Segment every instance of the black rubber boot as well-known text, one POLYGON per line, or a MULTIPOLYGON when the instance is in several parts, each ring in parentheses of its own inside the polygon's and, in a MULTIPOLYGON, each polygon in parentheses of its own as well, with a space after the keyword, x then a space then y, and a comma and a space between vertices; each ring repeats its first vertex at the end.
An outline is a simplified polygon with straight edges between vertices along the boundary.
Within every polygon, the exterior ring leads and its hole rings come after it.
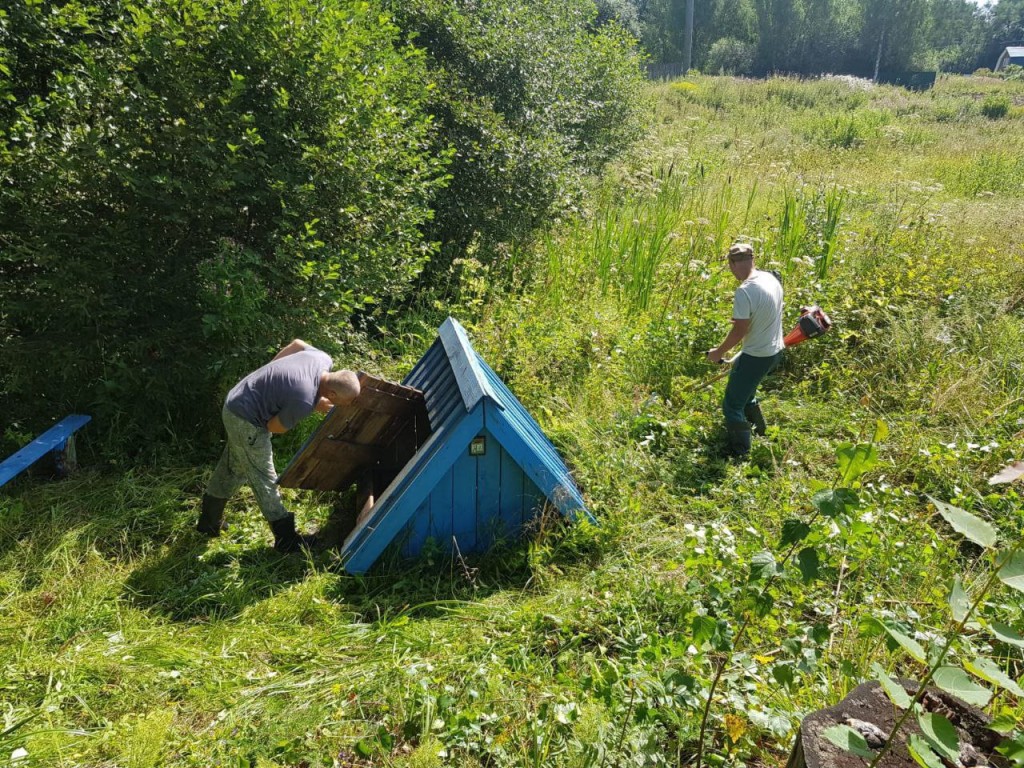
POLYGON ((225 521, 225 508, 228 500, 204 494, 202 498, 202 506, 200 515, 197 522, 196 529, 200 532, 212 537, 219 536, 221 532, 227 530, 228 526, 225 521))
POLYGON ((315 542, 315 537, 301 535, 296 532, 294 515, 290 514, 286 517, 269 523, 275 538, 274 549, 282 553, 295 553, 304 548, 311 548, 315 542))
POLYGON ((726 422, 728 446, 730 456, 736 458, 744 459, 749 455, 751 446, 751 425, 748 423, 730 422, 726 422))
POLYGON ((767 426, 759 402, 755 400, 747 405, 744 412, 747 419, 752 425, 752 430, 755 435, 762 436, 766 435, 767 426))

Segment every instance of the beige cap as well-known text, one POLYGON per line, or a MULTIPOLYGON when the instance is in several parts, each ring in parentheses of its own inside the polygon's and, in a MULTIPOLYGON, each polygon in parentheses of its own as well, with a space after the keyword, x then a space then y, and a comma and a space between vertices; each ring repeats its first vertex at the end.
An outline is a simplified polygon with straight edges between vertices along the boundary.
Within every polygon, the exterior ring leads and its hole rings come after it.
POLYGON ((730 257, 742 255, 751 257, 752 258, 754 254, 752 245, 748 243, 736 242, 728 249, 728 256, 730 257))

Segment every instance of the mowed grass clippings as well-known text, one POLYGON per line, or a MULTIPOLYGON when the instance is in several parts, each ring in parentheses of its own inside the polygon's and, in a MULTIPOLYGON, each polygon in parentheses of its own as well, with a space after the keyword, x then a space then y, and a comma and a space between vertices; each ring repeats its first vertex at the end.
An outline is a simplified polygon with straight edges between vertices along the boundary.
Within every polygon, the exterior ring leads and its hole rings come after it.
MULTIPOLYGON (((0 498, 0 758, 21 766, 520 766, 675 765, 693 762, 703 703, 718 660, 729 658, 711 710, 704 759, 708 764, 765 765, 783 762, 802 715, 839 700, 879 662, 893 674, 913 678, 922 668, 864 630, 872 616, 928 637, 947 627, 949 586, 957 574, 969 586, 984 564, 934 519, 924 492, 991 519, 1007 538, 1022 532, 1017 488, 992 489, 985 479, 1016 454, 1024 425, 1022 197, 1015 159, 1024 156, 1024 120, 1017 105, 999 120, 984 116, 979 105, 994 91, 1024 104, 1024 85, 979 78, 944 78, 925 94, 828 78, 810 82, 698 77, 658 86, 654 129, 643 147, 594 186, 585 209, 549 228, 512 276, 482 256, 455 275, 464 304, 448 307, 466 323, 479 352, 516 392, 569 462, 600 525, 564 526, 548 515, 525 538, 462 564, 438 546, 411 563, 389 554, 365 577, 348 576, 334 556, 279 557, 248 491, 231 501, 228 534, 210 542, 191 531, 207 467, 81 474, 61 483, 18 480, 0 498), (726 333, 734 284, 719 257, 733 238, 747 239, 784 276, 789 329, 801 304, 821 303, 837 323, 829 335, 796 348, 764 387, 762 402, 771 427, 745 466, 720 459, 720 385, 698 387, 712 372, 701 356, 726 333), (785 521, 810 518, 812 496, 838 482, 836 448, 870 438, 881 419, 888 427, 875 468, 860 480, 856 527, 820 533, 815 579, 790 568, 771 588, 772 609, 756 616, 738 645, 730 638, 749 611, 750 564, 785 535, 785 521)), ((386 347, 369 351, 372 367, 398 380, 429 342, 440 318, 421 309, 397 320, 386 347)), ((988 618, 1021 627, 1020 599, 1000 591, 986 602, 988 618)), ((307 529, 325 516, 328 500, 288 491, 289 503, 307 529)), ((1021 702, 1003 696, 992 707, 1021 719, 1021 702)), ((1000 656, 979 637, 978 653, 1000 656)))

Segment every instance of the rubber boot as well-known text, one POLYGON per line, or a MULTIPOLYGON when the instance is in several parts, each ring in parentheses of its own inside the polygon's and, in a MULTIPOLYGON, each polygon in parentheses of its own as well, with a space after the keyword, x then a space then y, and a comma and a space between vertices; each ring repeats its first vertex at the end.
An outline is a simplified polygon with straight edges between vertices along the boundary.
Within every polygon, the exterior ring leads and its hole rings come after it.
POLYGON ((219 536, 221 532, 227 530, 228 526, 225 521, 225 510, 227 499, 204 494, 202 498, 202 506, 200 515, 197 522, 196 529, 200 532, 212 537, 219 536))
POLYGON ((744 459, 749 455, 751 446, 751 424, 744 422, 726 422, 728 447, 730 456, 737 458, 744 459))
POLYGON ((753 434, 760 436, 765 436, 767 427, 760 405, 758 401, 754 401, 746 405, 744 413, 747 419, 752 425, 753 434))
POLYGON ((274 549, 282 553, 295 553, 304 548, 312 548, 314 541, 314 537, 301 535, 296 532, 294 515, 290 514, 285 517, 269 523, 275 538, 274 549))

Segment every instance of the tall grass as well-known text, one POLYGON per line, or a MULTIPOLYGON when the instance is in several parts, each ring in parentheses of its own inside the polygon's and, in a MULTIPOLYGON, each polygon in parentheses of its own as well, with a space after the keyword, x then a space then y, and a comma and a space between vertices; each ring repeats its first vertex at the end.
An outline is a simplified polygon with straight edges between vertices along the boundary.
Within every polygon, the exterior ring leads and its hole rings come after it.
MULTIPOLYGON (((782 765, 803 714, 835 702, 889 656, 860 629, 876 607, 926 630, 949 610, 940 584, 973 569, 972 555, 929 527, 920 495, 927 492, 980 510, 1008 535, 1020 536, 1019 494, 988 487, 986 477, 1016 454, 1024 414, 1022 222, 1018 197, 1005 190, 979 196, 952 181, 976 156, 1018 153, 1023 139, 970 110, 972 82, 942 80, 935 95, 895 95, 891 89, 848 92, 842 84, 695 78, 691 89, 662 86, 657 131, 632 160, 596 186, 582 214, 553 225, 537 245, 524 294, 474 290, 463 306, 441 308, 468 320, 477 350, 500 372, 569 462, 600 525, 565 527, 545 518, 521 541, 471 559, 469 573, 439 547, 410 563, 388 555, 367 575, 351 578, 333 555, 289 558, 276 555, 251 494, 231 502, 228 534, 210 543, 192 532, 204 470, 85 472, 64 483, 18 482, 0 497, 0 754, 29 753, 18 765, 66 768, 325 765, 479 768, 688 765, 692 760, 706 693, 718 668, 721 694, 708 709, 706 756, 721 764, 782 765), (719 257, 737 236, 756 243, 761 265, 786 267, 787 326, 801 303, 824 299, 837 324, 830 334, 794 349, 761 390, 771 430, 745 466, 728 463, 718 455, 721 390, 692 386, 712 373, 702 354, 728 330, 734 282, 719 257), (876 469, 864 477, 848 540, 825 532, 813 542, 821 563, 779 578, 771 604, 743 602, 752 563, 805 516, 815 491, 835 481, 835 451, 880 420, 890 426, 876 469), (804 130, 810 119, 844 119, 861 110, 889 111, 895 128, 922 126, 936 137, 917 146, 874 140, 837 152, 804 130), (750 616, 746 644, 732 665, 721 666, 735 627, 750 616), (957 106, 958 123, 935 115, 934 100, 957 106), (972 147, 967 155, 948 155, 953 138, 972 147)), ((395 318, 397 338, 365 346, 357 361, 399 379, 430 342, 440 318, 420 307, 395 318)), ((290 491, 288 501, 306 529, 324 517, 329 500, 290 491)), ((1005 600, 985 606, 990 618, 1020 627, 1023 607, 1005 600)), ((985 168, 989 185, 1013 179, 1008 158, 985 168)), ((921 669, 905 658, 891 672, 911 678, 921 669)), ((1021 703, 1004 697, 999 704, 1020 721, 1021 703)))

